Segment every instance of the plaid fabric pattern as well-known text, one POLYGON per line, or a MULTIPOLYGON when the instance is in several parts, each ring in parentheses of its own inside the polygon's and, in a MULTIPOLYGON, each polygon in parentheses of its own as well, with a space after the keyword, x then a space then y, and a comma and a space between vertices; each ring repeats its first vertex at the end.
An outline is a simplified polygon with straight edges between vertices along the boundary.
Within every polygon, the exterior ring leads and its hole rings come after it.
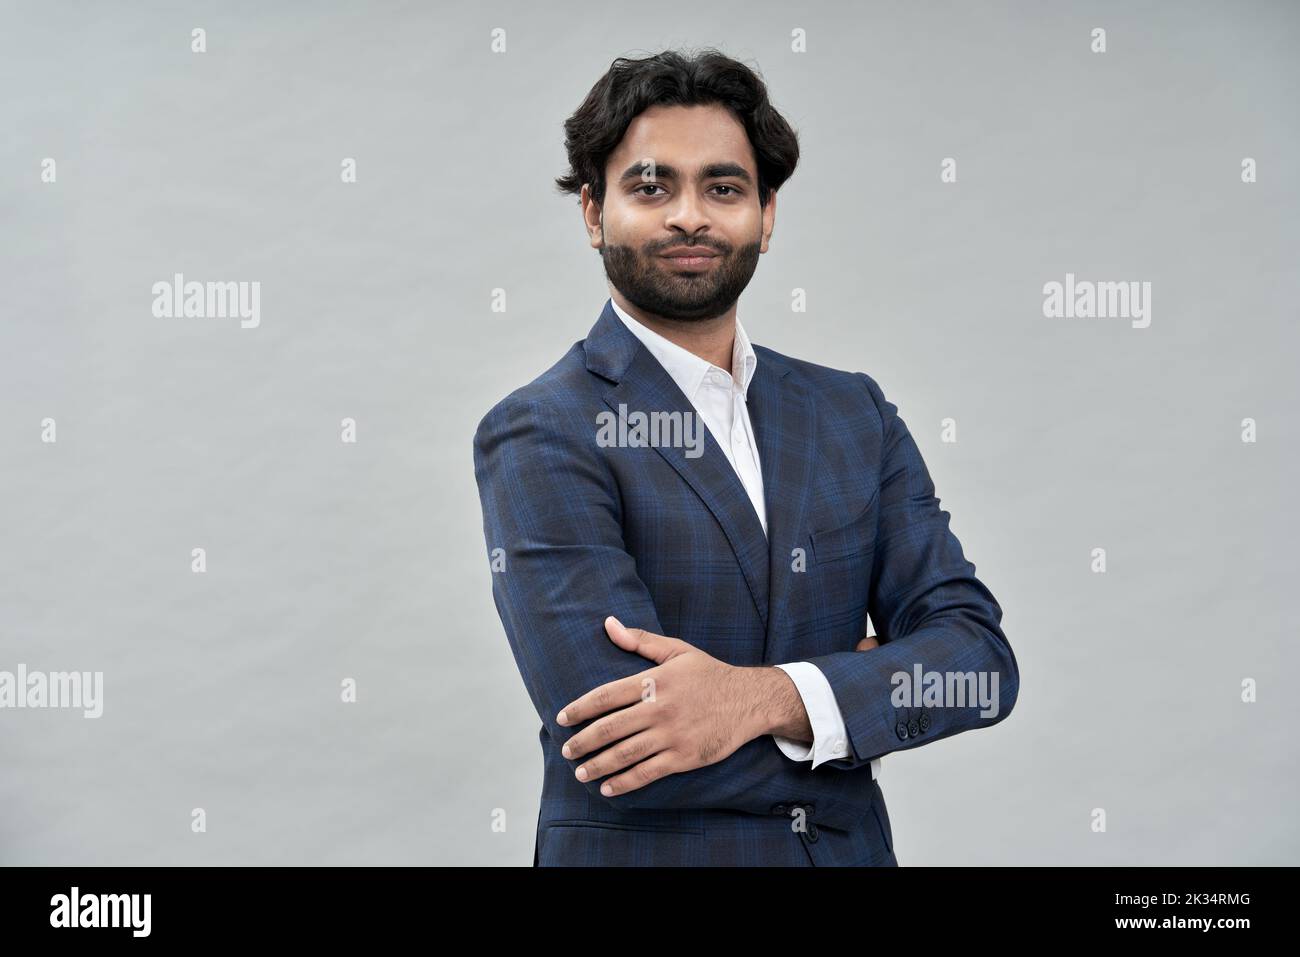
POLYGON ((600 412, 694 412, 689 402, 657 361, 618 319, 608 301, 592 330, 551 368, 495 405, 477 427, 473 451, 487 549, 504 563, 491 574, 493 597, 525 687, 540 717, 544 771, 535 863, 545 866, 896 865, 885 801, 869 769, 871 759, 1000 721, 1010 713, 1019 689, 1016 661, 1000 625, 1002 612, 952 533, 920 454, 898 411, 870 377, 791 359, 763 347, 747 398, 762 465, 769 529, 766 537, 742 484, 706 428, 704 454, 692 458, 682 446, 604 447, 597 441, 600 412), (559 748, 576 730, 555 723, 560 708, 600 684, 647 670, 652 663, 611 643, 602 625, 611 613, 627 625, 681 638, 738 667, 810 660, 826 674, 846 722, 852 754, 816 768, 785 758, 769 734, 749 742, 722 762, 664 778, 612 799, 599 794, 600 780, 579 782, 559 748), (995 717, 981 717, 979 706, 895 708, 891 675, 921 671, 997 673, 1000 709, 995 717), (882 646, 869 652, 854 651, 870 612, 882 646))

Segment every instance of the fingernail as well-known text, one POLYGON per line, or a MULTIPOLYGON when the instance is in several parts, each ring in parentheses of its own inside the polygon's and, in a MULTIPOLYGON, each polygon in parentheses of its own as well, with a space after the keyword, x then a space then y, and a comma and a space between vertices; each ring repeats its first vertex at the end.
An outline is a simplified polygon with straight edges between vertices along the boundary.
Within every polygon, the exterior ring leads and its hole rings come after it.
POLYGON ((583 781, 587 780, 587 772, 585 767, 580 767, 575 772, 576 776, 579 780, 583 781))
POLYGON ((571 757, 570 750, 568 743, 565 743, 562 748, 562 753, 565 758, 571 757))
POLYGON ((567 724, 567 717, 566 712, 562 710, 557 717, 557 722, 561 725, 567 724))
POLYGON ((601 789, 601 793, 605 796, 612 796, 612 786, 607 783, 602 785, 601 789))

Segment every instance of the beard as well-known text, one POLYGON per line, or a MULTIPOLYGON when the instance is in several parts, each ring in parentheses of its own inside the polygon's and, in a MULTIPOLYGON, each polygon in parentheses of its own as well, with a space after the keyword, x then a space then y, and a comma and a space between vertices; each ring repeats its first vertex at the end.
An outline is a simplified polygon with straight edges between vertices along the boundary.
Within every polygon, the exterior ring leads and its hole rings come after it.
POLYGON ((644 250, 605 242, 599 250, 608 280, 632 304, 650 314, 664 319, 682 321, 700 321, 714 318, 727 312, 736 302, 755 272, 760 254, 761 241, 736 247, 709 242, 693 244, 717 254, 717 260, 710 268, 700 271, 678 270, 659 255, 663 250, 686 244, 671 241, 652 245, 644 250))

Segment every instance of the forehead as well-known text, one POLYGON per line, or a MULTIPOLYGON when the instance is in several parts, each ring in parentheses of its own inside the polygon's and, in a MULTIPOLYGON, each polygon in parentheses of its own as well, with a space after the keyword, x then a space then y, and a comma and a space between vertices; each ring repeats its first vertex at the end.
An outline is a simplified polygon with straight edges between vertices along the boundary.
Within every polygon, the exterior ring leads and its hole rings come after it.
POLYGON ((684 106, 653 105, 633 119, 618 146, 608 159, 607 170, 620 171, 632 162, 647 158, 684 170, 688 176, 703 164, 727 160, 737 162, 754 173, 756 165, 751 144, 743 126, 728 109, 715 104, 684 106))

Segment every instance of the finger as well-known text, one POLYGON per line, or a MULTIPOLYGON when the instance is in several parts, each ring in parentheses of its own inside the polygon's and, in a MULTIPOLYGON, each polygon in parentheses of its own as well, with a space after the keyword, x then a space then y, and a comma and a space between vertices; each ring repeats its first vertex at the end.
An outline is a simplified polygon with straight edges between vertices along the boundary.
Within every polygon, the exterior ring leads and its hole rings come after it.
POLYGON ((575 776, 581 781, 593 781, 631 767, 663 750, 665 743, 662 734, 653 730, 643 730, 612 745, 599 753, 594 755, 574 769, 575 776))
POLYGON ((674 645, 675 639, 638 628, 628 628, 612 615, 605 620, 605 628, 610 638, 624 650, 634 652, 654 661, 658 664, 662 664, 676 653, 674 645))
POLYGON ((563 726, 576 725, 609 712, 643 700, 643 687, 646 681, 653 683, 652 669, 598 686, 567 705, 557 715, 556 722, 563 726))
POLYGON ((604 782, 601 787, 601 793, 607 797, 611 797, 637 790, 659 779, 686 769, 680 765, 675 752, 670 750, 664 750, 640 762, 628 770, 604 782))
POLYGON ((858 642, 855 650, 860 651, 867 651, 880 646, 875 636, 867 636, 867 637, 858 642))
MULTIPOLYGON (((564 757, 575 760, 621 741, 653 725, 651 713, 645 708, 635 705, 615 712, 594 722, 588 727, 569 738, 561 749, 564 757)), ((602 773, 610 773, 615 767, 602 773)))

